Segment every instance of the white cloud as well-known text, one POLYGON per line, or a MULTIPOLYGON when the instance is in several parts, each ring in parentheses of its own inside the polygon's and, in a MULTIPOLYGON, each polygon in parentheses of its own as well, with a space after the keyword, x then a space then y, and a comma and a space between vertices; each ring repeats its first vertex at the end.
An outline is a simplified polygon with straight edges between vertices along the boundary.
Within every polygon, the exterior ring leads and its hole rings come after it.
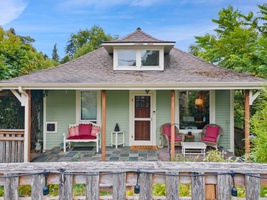
POLYGON ((0 3, 0 25, 3 26, 6 24, 7 24, 18 17, 23 11, 26 8, 27 4, 25 1, 21 0, 1 0, 0 3))

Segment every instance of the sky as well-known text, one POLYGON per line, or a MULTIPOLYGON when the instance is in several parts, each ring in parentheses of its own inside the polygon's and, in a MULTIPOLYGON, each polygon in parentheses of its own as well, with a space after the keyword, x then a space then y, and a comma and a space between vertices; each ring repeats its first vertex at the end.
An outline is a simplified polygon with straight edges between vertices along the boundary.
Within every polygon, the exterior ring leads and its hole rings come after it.
POLYGON ((54 44, 57 43, 58 54, 61 58, 65 55, 64 51, 71 34, 76 33, 80 30, 89 29, 95 25, 99 26, 108 34, 123 37, 133 32, 139 27, 145 32, 158 39, 177 42, 175 47, 187 52, 189 46, 195 42, 194 36, 201 36, 207 33, 211 33, 216 26, 211 19, 218 19, 218 11, 231 5, 246 15, 250 10, 256 14, 258 10, 257 5, 266 3, 266 0, 0 0, 0 25, 6 30, 10 28, 14 28, 17 34, 23 36, 29 36, 35 39, 33 45, 37 50, 42 52, 51 58, 54 44))

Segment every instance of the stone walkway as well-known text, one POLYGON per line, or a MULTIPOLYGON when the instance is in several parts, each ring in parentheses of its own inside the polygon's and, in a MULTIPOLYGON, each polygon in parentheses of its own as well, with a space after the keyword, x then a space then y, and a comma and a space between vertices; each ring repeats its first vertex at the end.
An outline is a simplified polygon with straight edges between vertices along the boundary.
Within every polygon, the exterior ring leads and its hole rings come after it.
MULTIPOLYGON (((95 147, 76 147, 69 150, 65 153, 58 147, 52 149, 40 154, 35 155, 30 162, 73 162, 96 161, 102 161, 102 157, 101 150, 96 154, 95 147)), ((168 147, 160 148, 157 150, 132 150, 128 147, 118 147, 117 149, 112 147, 106 147, 106 161, 166 161, 164 162, 170 161, 170 154, 167 148, 168 147)), ((182 156, 181 151, 181 147, 175 147, 175 161, 182 162, 189 161, 198 162, 202 162, 204 157, 195 155, 188 155, 185 157, 182 156)), ((225 158, 233 156, 233 154, 229 152, 225 152, 225 158)), ((209 149, 206 150, 209 151, 209 149)))

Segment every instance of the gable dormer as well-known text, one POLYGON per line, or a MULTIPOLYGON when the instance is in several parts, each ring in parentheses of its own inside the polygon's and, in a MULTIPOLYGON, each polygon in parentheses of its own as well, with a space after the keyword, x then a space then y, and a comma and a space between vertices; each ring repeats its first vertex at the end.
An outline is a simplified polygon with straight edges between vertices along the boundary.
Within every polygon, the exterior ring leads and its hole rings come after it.
POLYGON ((159 40, 145 33, 138 27, 137 30, 123 38, 110 42, 103 42, 102 45, 108 52, 109 54, 113 55, 113 70, 130 70, 137 71, 135 70, 142 71, 151 70, 164 71, 164 55, 168 54, 175 44, 175 42, 171 41, 165 41, 159 40))

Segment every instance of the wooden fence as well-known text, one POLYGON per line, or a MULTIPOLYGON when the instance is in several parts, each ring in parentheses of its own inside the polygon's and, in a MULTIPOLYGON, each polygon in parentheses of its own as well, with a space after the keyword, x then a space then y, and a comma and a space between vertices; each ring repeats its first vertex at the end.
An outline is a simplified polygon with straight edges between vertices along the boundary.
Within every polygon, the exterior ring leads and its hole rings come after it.
POLYGON ((24 130, 20 129, 0 129, 0 163, 14 163, 23 162, 24 160, 24 130))
POLYGON ((231 191, 233 184, 238 185, 244 185, 246 189, 246 199, 251 200, 265 199, 260 197, 260 186, 267 186, 267 164, 227 163, 206 163, 200 162, 196 163, 190 162, 106 162, 58 162, 56 163, 12 163, 0 164, 0 185, 4 186, 4 197, 0 198, 9 200, 26 199, 40 200, 43 199, 62 199, 66 200, 75 199, 88 199, 92 200, 105 199, 113 199, 117 200, 132 199, 150 200, 151 199, 184 199, 203 200, 208 199, 227 200, 231 200, 231 191), (44 187, 50 184, 55 184, 59 185, 59 191, 58 196, 54 197, 49 195, 44 196, 43 191, 44 187), (166 196, 157 197, 152 195, 152 184, 164 184, 166 187, 166 196), (191 184, 191 197, 179 197, 179 184, 191 184), (75 184, 84 184, 86 188, 85 196, 73 196, 73 188, 75 184), (31 188, 31 197, 19 197, 18 188, 22 185, 29 185, 31 188), (141 193, 130 196, 126 196, 126 190, 135 186, 137 182, 141 193), (111 194, 104 196, 100 196, 100 190, 109 190, 111 194))

